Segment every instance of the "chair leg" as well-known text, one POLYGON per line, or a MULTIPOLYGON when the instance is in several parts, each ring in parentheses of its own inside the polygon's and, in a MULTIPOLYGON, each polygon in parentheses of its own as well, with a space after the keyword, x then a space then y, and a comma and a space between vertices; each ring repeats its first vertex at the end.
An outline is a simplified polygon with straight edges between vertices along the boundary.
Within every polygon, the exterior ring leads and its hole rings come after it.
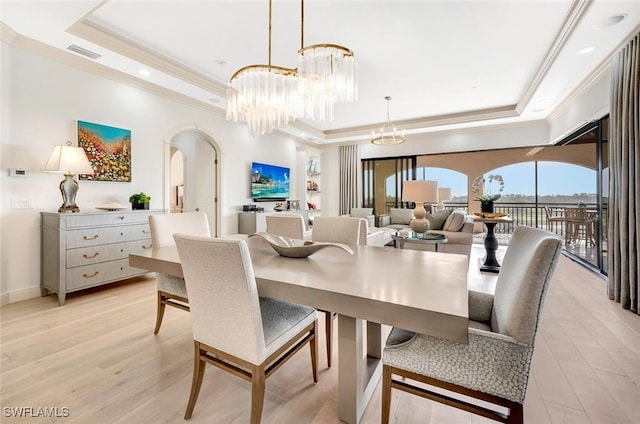
POLYGON ((265 391, 265 370, 263 366, 254 366, 252 369, 252 388, 251 411, 250 424, 260 424, 263 407, 265 391))
POLYGON ((186 420, 190 419, 196 403, 203 379, 206 364, 200 357, 201 354, 200 343, 194 340, 194 367, 191 391, 190 396, 184 418, 186 420))
POLYGON ((317 364, 318 355, 317 354, 318 350, 317 323, 317 319, 314 323, 313 332, 313 336, 310 342, 310 346, 311 360, 313 379, 314 383, 318 383, 317 364))
POLYGON ((154 332, 154 334, 158 334, 163 318, 164 313, 165 309, 164 297, 162 295, 160 291, 158 291, 157 294, 157 311, 156 322, 154 332))
POLYGON ((388 424, 390 416, 391 392, 391 372, 389 367, 383 364, 382 387, 382 413, 381 424, 388 424))
POLYGON ((518 403, 514 403, 510 408, 509 418, 507 422, 509 424, 523 424, 523 405, 518 403))
POLYGON ((332 366, 332 351, 333 329, 333 313, 329 311, 324 311, 325 315, 325 324, 326 340, 327 360, 327 364, 329 368, 332 366))

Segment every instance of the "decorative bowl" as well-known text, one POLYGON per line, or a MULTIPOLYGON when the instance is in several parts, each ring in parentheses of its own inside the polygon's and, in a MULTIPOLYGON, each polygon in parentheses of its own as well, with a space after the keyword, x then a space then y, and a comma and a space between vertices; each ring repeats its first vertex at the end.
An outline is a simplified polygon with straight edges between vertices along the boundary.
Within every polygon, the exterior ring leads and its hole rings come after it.
POLYGON ((308 241, 288 238, 264 232, 250 234, 249 237, 257 236, 263 239, 281 256, 291 258, 305 258, 324 248, 331 247, 342 249, 350 254, 353 254, 353 250, 345 244, 337 243, 308 241))

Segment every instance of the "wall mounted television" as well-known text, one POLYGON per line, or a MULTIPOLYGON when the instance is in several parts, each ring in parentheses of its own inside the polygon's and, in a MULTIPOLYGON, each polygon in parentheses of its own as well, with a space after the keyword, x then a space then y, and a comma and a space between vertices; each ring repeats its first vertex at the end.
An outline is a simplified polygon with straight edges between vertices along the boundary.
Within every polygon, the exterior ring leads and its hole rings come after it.
POLYGON ((251 196, 255 202, 264 201, 283 201, 290 197, 290 169, 286 167, 282 167, 255 162, 253 162, 251 169, 251 196))

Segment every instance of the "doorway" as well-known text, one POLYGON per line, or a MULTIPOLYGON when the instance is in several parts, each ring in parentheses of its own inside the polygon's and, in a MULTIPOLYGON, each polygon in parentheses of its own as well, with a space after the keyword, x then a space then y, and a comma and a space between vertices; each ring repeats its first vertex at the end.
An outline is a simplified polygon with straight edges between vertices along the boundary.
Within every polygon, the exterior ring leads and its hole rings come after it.
POLYGON ((181 131, 171 138, 170 147, 170 174, 168 179, 169 185, 170 212, 176 213, 200 211, 206 212, 212 236, 217 236, 218 194, 218 154, 215 143, 211 137, 197 130, 190 129, 181 131))

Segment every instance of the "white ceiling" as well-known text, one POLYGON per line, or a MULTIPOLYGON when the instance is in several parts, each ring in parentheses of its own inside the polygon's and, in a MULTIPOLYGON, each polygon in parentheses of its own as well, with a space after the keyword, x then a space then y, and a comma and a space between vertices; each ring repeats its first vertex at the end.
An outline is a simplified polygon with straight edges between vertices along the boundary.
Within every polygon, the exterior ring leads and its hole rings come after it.
MULTIPOLYGON (((284 131, 319 144, 363 138, 386 120, 386 95, 393 96, 390 105, 391 120, 410 134, 454 126, 484 125, 545 119, 602 70, 625 41, 640 28, 640 1, 588 0, 489 1, 311 0, 304 1, 304 44, 334 43, 353 49, 358 65, 359 96, 357 102, 337 106, 334 121, 297 121, 284 131), (617 25, 605 26, 607 19, 624 13, 626 17, 617 25), (580 55, 579 50, 593 46, 594 50, 580 55)), ((17 33, 64 50, 72 43, 101 55, 95 62, 223 109, 226 86, 231 75, 243 66, 268 62, 268 0, 246 0, 164 1, 157 0, 1 1, 0 16, 3 23, 17 33), (143 77, 138 72, 144 68, 151 74, 143 77)), ((272 65, 296 68, 296 51, 301 47, 300 0, 273 0, 272 65)))

